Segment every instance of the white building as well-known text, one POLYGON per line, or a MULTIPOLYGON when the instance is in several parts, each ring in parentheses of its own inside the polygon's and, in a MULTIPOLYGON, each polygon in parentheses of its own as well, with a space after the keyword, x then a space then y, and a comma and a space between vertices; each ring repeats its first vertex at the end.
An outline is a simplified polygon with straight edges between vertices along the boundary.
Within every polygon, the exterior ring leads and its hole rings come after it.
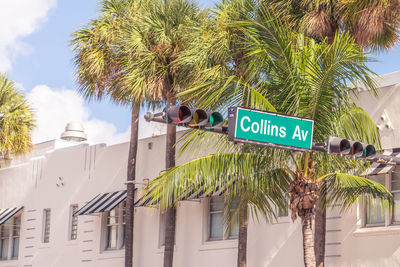
MULTIPOLYGON (((123 206, 128 148, 128 143, 109 146, 103 144, 89 145, 56 140, 37 144, 30 155, 10 162, 0 162, 0 267, 27 266, 44 267, 52 266, 63 267, 100 267, 123 266, 124 258, 123 241, 123 206), (72 216, 79 208, 81 216, 72 216)), ((338 212, 341 207, 333 207, 328 212, 327 225, 326 266, 400 266, 400 206, 392 213, 383 213, 359 205, 343 215, 338 212)), ((228 235, 222 235, 222 227, 218 223, 220 218, 218 200, 201 199, 181 202, 177 210, 177 226, 174 267, 193 267, 210 266, 227 267, 236 266, 237 254, 237 230, 234 226, 228 235), (210 201, 213 208, 210 212, 210 201)), ((248 238, 248 267, 272 266, 303 266, 302 236, 299 219, 293 224, 288 216, 282 216, 275 224, 267 224, 261 220, 250 220, 248 238)), ((360 93, 358 101, 381 127, 383 148, 400 147, 400 72, 386 75, 384 87, 379 90, 379 98, 375 99, 366 92, 360 93)), ((163 266, 163 216, 155 209, 140 206, 135 209, 134 267, 163 266)), ((143 182, 156 176, 164 168, 165 136, 158 136, 140 140, 138 149, 137 180, 143 182)), ((396 200, 400 201, 400 168, 394 171, 392 167, 376 166, 373 178, 383 183, 395 193, 396 200)), ((176 164, 184 162, 181 157, 176 164)))

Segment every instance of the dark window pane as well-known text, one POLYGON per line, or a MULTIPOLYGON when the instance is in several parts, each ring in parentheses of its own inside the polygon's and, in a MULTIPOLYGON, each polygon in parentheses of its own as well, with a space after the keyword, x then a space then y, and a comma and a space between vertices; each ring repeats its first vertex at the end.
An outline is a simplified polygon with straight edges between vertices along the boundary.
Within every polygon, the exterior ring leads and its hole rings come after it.
POLYGON ((7 259, 8 257, 8 250, 9 244, 9 240, 8 238, 6 239, 1 239, 0 242, 0 248, 1 246, 0 254, 0 258, 3 259, 7 259))
POLYGON ((394 193, 393 195, 395 203, 394 207, 393 208, 393 221, 398 223, 399 221, 400 223, 400 193, 394 193))
POLYGON ((107 229, 107 249, 115 249, 117 248, 117 244, 118 228, 117 226, 108 226, 107 229))
POLYGON ((12 256, 13 258, 17 258, 19 254, 19 238, 13 238, 13 251, 12 256))
POLYGON ((381 224, 385 223, 385 220, 383 210, 381 204, 380 199, 370 199, 368 202, 367 206, 366 223, 369 224, 381 224))
POLYGON ((124 247, 125 245, 125 234, 126 228, 125 223, 122 227, 122 241, 121 239, 122 244, 121 247, 124 247))
POLYGON ((118 219, 119 213, 118 208, 116 208, 110 211, 109 212, 107 220, 107 224, 118 224, 118 219))
POLYGON ((210 239, 222 239, 223 237, 223 233, 224 229, 223 228, 223 218, 222 213, 218 213, 214 214, 210 214, 210 239))
POLYGON ((229 236, 232 237, 237 237, 239 234, 239 225, 237 221, 235 220, 233 220, 232 224, 231 222, 230 232, 229 236))
POLYGON ((400 170, 397 171, 399 172, 393 172, 392 175, 391 190, 394 191, 400 190, 400 170))
POLYGON ((217 196, 219 197, 212 197, 210 201, 210 211, 222 211, 224 206, 224 200, 222 196, 217 196))

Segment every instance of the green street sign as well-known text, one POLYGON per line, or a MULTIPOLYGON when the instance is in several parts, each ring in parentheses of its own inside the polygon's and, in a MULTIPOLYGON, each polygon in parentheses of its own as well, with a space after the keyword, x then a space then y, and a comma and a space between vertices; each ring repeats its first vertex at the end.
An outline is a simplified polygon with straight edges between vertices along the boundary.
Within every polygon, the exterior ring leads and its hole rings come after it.
POLYGON ((310 150, 312 147, 314 121, 313 120, 257 110, 255 110, 239 107, 231 107, 228 111, 228 131, 229 140, 238 142, 260 144, 273 147, 292 148, 299 150, 310 150))

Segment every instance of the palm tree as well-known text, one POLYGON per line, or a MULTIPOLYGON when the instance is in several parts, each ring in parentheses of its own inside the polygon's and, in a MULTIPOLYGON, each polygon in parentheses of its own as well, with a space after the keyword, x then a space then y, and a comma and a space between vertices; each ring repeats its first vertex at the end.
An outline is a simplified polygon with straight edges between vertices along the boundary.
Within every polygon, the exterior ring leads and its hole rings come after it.
MULTIPOLYGON (((308 44, 313 49, 306 49, 307 46, 301 47, 293 46, 293 40, 290 36, 284 37, 288 41, 280 47, 273 44, 267 47, 260 44, 269 42, 268 38, 278 38, 273 34, 267 35, 273 31, 261 24, 250 25, 250 39, 254 40, 255 46, 249 51, 253 55, 262 55, 256 56, 258 64, 265 58, 272 58, 282 63, 274 66, 280 67, 277 71, 279 77, 284 82, 283 91, 279 92, 278 99, 278 104, 280 112, 297 115, 314 119, 316 127, 314 134, 314 141, 321 142, 326 139, 328 134, 336 134, 358 140, 379 144, 379 135, 373 122, 365 112, 351 105, 348 93, 348 88, 337 79, 343 78, 354 82, 359 78, 373 93, 375 86, 368 73, 374 74, 364 65, 369 59, 357 50, 358 46, 352 43, 350 36, 345 36, 341 38, 336 37, 331 47, 308 44), (304 75, 305 80, 291 78, 297 73, 304 75), (309 89, 303 92, 299 91, 305 81, 309 89), (281 48, 292 47, 294 50, 285 50, 281 48), (321 55, 317 49, 325 49, 321 55), (296 53, 300 53, 300 59, 296 59, 296 53), (296 68, 294 69, 288 68, 287 63, 296 68), (347 116, 347 121, 346 125, 342 119, 347 116), (339 108, 340 112, 334 113, 335 108, 339 108), (349 73, 342 74, 347 69, 349 73), (263 36, 260 40, 257 36, 263 36), (319 55, 315 59, 313 55, 319 55), (342 53, 337 53, 338 49, 342 53), (313 52, 315 48, 317 53, 313 52), (358 125, 357 121, 362 123, 358 125)), ((303 170, 302 176, 310 175, 308 169, 315 169, 315 164, 326 167, 318 171, 320 176, 329 170, 329 165, 321 164, 325 161, 317 158, 313 160, 313 155, 302 154, 303 170)), ((316 184, 317 195, 318 199, 326 198, 323 181, 316 184)), ((266 11, 262 11, 262 15, 266 20, 271 19, 266 11)), ((300 40, 296 40, 300 45, 305 42, 300 34, 300 40)), ((341 169, 345 169, 346 165, 334 164, 341 169)), ((319 206, 325 210, 326 203, 322 202, 319 206)), ((291 198, 292 206, 298 200, 291 198)), ((268 99, 272 99, 276 96, 272 94, 268 99)), ((264 64, 270 68, 272 64, 264 64)), ((272 75, 273 80, 278 79, 272 75)), ((272 84, 271 88, 277 88, 272 84)))
POLYGON ((20 155, 30 151, 32 146, 31 133, 34 126, 33 112, 27 103, 25 98, 16 88, 15 83, 4 74, 0 74, 0 156, 5 159, 10 159, 12 155, 20 155))
MULTIPOLYGON (((335 35, 339 32, 344 32, 349 33, 360 47, 365 49, 370 48, 375 51, 382 51, 387 50, 395 46, 400 37, 398 33, 400 26, 400 2, 396 0, 382 1, 384 0, 364 1, 345 1, 341 0, 331 1, 277 0, 263 0, 263 3, 272 10, 275 14, 284 19, 295 29, 302 32, 311 37, 319 40, 327 38, 329 43, 333 42, 335 35)), ((315 227, 316 231, 315 240, 315 250, 317 261, 317 266, 324 267, 325 251, 326 217, 326 210, 317 209, 315 219, 315 227)), ((322 196, 318 202, 322 202, 325 196, 322 196)))
MULTIPOLYGON (((117 94, 129 95, 136 99, 146 98, 165 102, 170 105, 177 104, 177 94, 185 89, 191 79, 192 73, 188 64, 181 63, 180 59, 190 46, 192 38, 197 34, 197 29, 204 17, 204 13, 191 0, 153 0, 142 4, 139 15, 134 14, 125 18, 126 23, 122 30, 122 43, 123 49, 129 56, 124 58, 123 62, 126 73, 122 78, 124 84, 129 84, 129 87, 125 87, 117 94)), ((175 209, 171 208, 166 211, 166 220, 164 262, 164 267, 172 267, 175 230, 175 209)), ((175 167, 175 153, 176 131, 175 126, 168 125, 166 141, 166 168, 175 167)))
MULTIPOLYGON (((353 105, 348 93, 349 89, 343 81, 354 82, 359 79, 364 86, 374 92, 375 84, 370 77, 371 71, 365 66, 369 60, 348 35, 337 35, 331 47, 323 42, 318 43, 300 34, 295 34, 275 20, 271 16, 265 9, 261 7, 254 20, 238 22, 239 27, 246 35, 245 41, 248 48, 246 55, 249 59, 248 68, 244 73, 250 77, 258 77, 250 82, 237 83, 235 99, 220 98, 217 104, 224 106, 228 104, 243 104, 242 97, 249 93, 250 107, 262 106, 272 109, 271 102, 278 112, 309 118, 315 120, 314 141, 321 142, 330 134, 353 138, 371 143, 379 143, 379 135, 373 122, 363 110, 353 105)), ((254 165, 252 161, 244 163, 243 159, 236 161, 237 155, 231 153, 219 155, 222 161, 214 160, 215 164, 206 157, 169 170, 151 183, 147 194, 153 197, 154 201, 165 207, 173 205, 183 197, 193 183, 202 186, 201 177, 222 177, 218 184, 227 184, 236 177, 258 177, 265 173, 265 169, 273 170, 278 169, 283 170, 292 180, 289 190, 290 196, 290 207, 293 219, 299 216, 302 222, 304 255, 305 266, 315 266, 314 246, 311 225, 315 204, 321 194, 329 189, 324 205, 343 202, 343 209, 349 208, 356 201, 358 196, 378 196, 390 202, 392 198, 391 194, 382 186, 367 179, 355 175, 363 168, 361 163, 351 159, 334 157, 324 154, 312 152, 303 152, 295 155, 277 150, 272 150, 274 160, 254 165), (224 166, 240 166, 244 164, 246 168, 228 169, 224 166), (326 181, 325 186, 321 186, 321 181, 326 181), (229 165, 229 159, 236 163, 229 165)), ((211 88, 200 85, 183 93, 198 98, 205 103, 210 103, 218 96, 224 96, 232 87, 211 88)), ((263 157, 266 153, 250 154, 254 157, 263 157)), ((229 192, 239 191, 235 185, 229 192)), ((218 81, 220 77, 216 75, 208 75, 214 78, 218 81)), ((188 140, 200 140, 191 136, 188 140)), ((208 184, 212 190, 216 185, 208 184)), ((211 77, 208 84, 213 82, 211 77)))
POLYGON ((71 41, 75 55, 74 63, 77 68, 76 73, 81 92, 86 98, 99 100, 110 97, 115 102, 124 105, 131 106, 131 130, 127 170, 126 228, 124 240, 125 248, 125 267, 132 267, 133 263, 133 242, 134 220, 134 202, 136 161, 138 138, 140 104, 145 100, 144 97, 138 98, 134 98, 127 92, 123 95, 124 88, 129 85, 124 84, 124 75, 128 75, 125 69, 124 61, 129 55, 122 49, 121 38, 121 29, 125 24, 128 13, 132 23, 132 15, 138 11, 141 5, 141 1, 129 0, 107 0, 102 2, 101 14, 99 18, 91 21, 85 26, 74 32, 71 41))
MULTIPOLYGON (((134 172, 137 141, 137 125, 140 102, 155 108, 159 103, 175 104, 177 100, 176 94, 184 89, 191 75, 190 70, 186 64, 180 64, 178 59, 188 46, 197 26, 204 16, 193 2, 182 0, 153 1, 137 0, 109 0, 103 2, 102 14, 101 18, 93 21, 86 27, 74 34, 73 42, 76 53, 75 63, 78 67, 78 80, 81 85, 81 92, 88 97, 101 98, 105 95, 109 95, 114 100, 120 103, 133 103, 132 114, 132 128, 131 143, 128 163, 128 180, 134 180, 134 172)), ((175 229, 175 209, 169 209, 166 215, 166 228, 164 266, 172 266, 175 229)), ((128 183, 127 214, 126 252, 125 257, 126 266, 132 266, 132 240, 133 220, 131 226, 130 221, 133 216, 133 201, 134 183, 128 183)), ((176 128, 168 125, 167 130, 166 155, 166 168, 175 166, 175 150, 176 128)))
MULTIPOLYGON (((193 40, 193 49, 189 50, 183 61, 187 60, 192 63, 197 75, 190 89, 179 94, 182 97, 194 98, 196 107, 223 109, 235 102, 245 106, 255 102, 257 93, 249 85, 255 82, 257 78, 249 75, 244 39, 245 34, 239 27, 231 27, 235 22, 250 19, 257 8, 254 0, 223 0, 212 10, 208 20, 204 21, 199 38, 193 40), (203 95, 205 89, 209 93, 203 95)), ((237 266, 245 267, 247 263, 247 243, 248 211, 254 207, 248 204, 254 203, 260 192, 246 193, 247 187, 243 186, 240 194, 232 190, 228 190, 227 198, 231 199, 239 196, 239 203, 236 215, 239 226, 238 245, 237 266)), ((221 143, 220 150, 226 152, 231 149, 236 153, 245 153, 250 150, 258 149, 256 147, 247 145, 243 146, 239 149, 235 149, 228 145, 224 137, 212 135, 212 137, 205 135, 200 131, 188 132, 182 140, 199 141, 204 145, 207 139, 213 143, 221 143), (214 142, 215 138, 219 138, 221 142, 214 142)), ((286 204, 281 195, 275 193, 270 196, 271 192, 264 188, 263 197, 268 198, 279 207, 286 204)), ((268 222, 275 215, 275 210, 268 206, 258 207, 268 222)), ((261 101, 262 108, 274 108, 266 101, 261 101)), ((231 216, 226 216, 226 225, 231 225, 231 216)), ((227 205, 226 210, 230 211, 231 207, 227 205)), ((184 147, 190 146, 189 141, 184 147)))
POLYGON ((395 0, 387 0, 357 1, 353 0, 349 1, 339 0, 331 1, 281 0, 263 0, 262 3, 273 11, 274 15, 284 19, 294 28, 313 38, 320 39, 328 38, 329 43, 333 42, 336 33, 341 32, 350 33, 354 38, 357 44, 364 48, 371 48, 378 51, 388 49, 394 46, 399 38, 398 30, 400 26, 400 3, 395 0))

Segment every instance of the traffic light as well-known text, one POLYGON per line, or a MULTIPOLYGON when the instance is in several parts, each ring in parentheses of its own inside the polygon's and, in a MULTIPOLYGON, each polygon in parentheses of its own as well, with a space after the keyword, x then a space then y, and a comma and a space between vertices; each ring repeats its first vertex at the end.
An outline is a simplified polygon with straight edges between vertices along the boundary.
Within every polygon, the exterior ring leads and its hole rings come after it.
POLYGON ((164 112, 166 119, 168 123, 177 124, 181 124, 192 127, 218 127, 222 126, 223 122, 223 116, 218 112, 212 112, 206 111, 202 109, 190 109, 189 107, 182 105, 170 105, 165 108, 164 112))
POLYGON ((192 119, 192 111, 186 106, 182 106, 170 105, 165 108, 165 113, 167 120, 168 123, 172 123, 176 124, 181 123, 187 123, 191 121, 192 119))
POLYGON ((356 158, 367 158, 376 154, 376 150, 374 146, 369 144, 365 144, 357 141, 348 140, 343 138, 329 136, 327 143, 328 147, 328 154, 338 154, 344 156, 348 156, 356 158))
POLYGON ((329 136, 328 139, 328 153, 331 154, 347 154, 350 152, 351 148, 350 143, 347 139, 343 139, 343 138, 329 136))

